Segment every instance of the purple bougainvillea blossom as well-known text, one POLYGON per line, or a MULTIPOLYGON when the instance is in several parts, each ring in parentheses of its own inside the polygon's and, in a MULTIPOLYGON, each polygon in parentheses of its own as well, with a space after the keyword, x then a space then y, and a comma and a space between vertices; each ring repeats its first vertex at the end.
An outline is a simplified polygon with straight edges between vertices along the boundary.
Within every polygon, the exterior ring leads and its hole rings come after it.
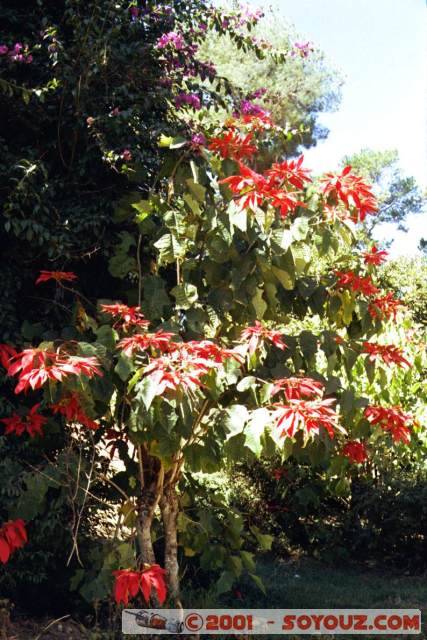
POLYGON ((176 96, 175 101, 175 105, 178 109, 184 106, 189 106, 196 110, 200 110, 201 106, 201 102, 199 97, 193 93, 184 93, 182 92, 176 96))

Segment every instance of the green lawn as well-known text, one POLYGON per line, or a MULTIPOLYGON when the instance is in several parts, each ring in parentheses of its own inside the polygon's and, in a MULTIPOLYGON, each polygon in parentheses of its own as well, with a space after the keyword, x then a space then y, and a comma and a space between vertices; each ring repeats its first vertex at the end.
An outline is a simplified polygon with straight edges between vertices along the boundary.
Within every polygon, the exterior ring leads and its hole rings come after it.
MULTIPOLYGON (((325 565, 314 560, 286 561, 275 559, 266 559, 258 562, 258 574, 266 585, 267 595, 262 594, 254 583, 244 580, 239 587, 243 600, 224 595, 219 602, 214 602, 210 597, 197 594, 188 594, 185 600, 186 607, 282 608, 420 608, 423 615, 423 624, 427 614, 427 579, 421 576, 400 576, 379 570, 349 567, 338 568, 325 565)), ((412 636, 371 636, 365 635, 361 638, 395 638, 412 636)), ((424 633, 413 637, 418 638, 427 638, 425 630, 424 633)), ((255 636, 261 638, 278 638, 278 636, 255 636)), ((349 635, 341 638, 354 638, 357 636, 349 635)), ((330 639, 334 636, 323 636, 330 639)), ((286 636, 292 638, 302 636, 286 636)))

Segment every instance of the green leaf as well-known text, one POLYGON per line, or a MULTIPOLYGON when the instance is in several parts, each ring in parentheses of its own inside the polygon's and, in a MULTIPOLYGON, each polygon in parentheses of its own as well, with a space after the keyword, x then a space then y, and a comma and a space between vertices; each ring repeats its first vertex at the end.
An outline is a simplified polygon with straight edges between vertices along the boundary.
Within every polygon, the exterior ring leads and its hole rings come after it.
POLYGON ((175 261, 181 258, 185 255, 185 246, 181 245, 175 234, 167 233, 154 243, 154 247, 159 250, 159 259, 161 264, 167 264, 175 261))
POLYGON ((270 421, 270 414, 268 410, 264 408, 259 408, 252 412, 249 419, 244 429, 245 441, 245 446, 249 448, 258 458, 261 454, 262 450, 262 436, 264 433, 266 427, 270 421))
POLYGON ((301 244, 296 245, 292 245, 291 250, 295 266, 296 274, 300 275, 304 272, 311 259, 311 252, 310 247, 306 244, 301 244))
POLYGON ((151 214, 153 209, 153 203, 149 200, 141 200, 138 202, 132 203, 132 207, 137 210, 136 220, 139 224, 141 222, 151 214))
POLYGON ((189 193, 184 193, 183 198, 185 202, 193 213, 198 216, 201 214, 201 209, 199 204, 195 198, 189 193))
POLYGON ((240 557, 241 557, 244 568, 248 570, 250 572, 254 572, 256 568, 256 565, 254 559, 254 554, 247 551, 242 550, 241 552, 240 550, 240 557))
POLYGON ((273 265, 272 270, 273 273, 279 281, 283 288, 287 290, 292 290, 295 285, 295 280, 292 274, 285 271, 274 266, 273 265))
POLYGON ((175 297, 176 301, 176 309, 190 309, 198 299, 198 294, 197 287, 191 284, 184 283, 184 285, 180 285, 176 286, 171 290, 171 294, 175 297))
POLYGON ((125 382, 129 377, 133 370, 133 366, 132 359, 127 356, 122 352, 119 356, 118 361, 114 369, 115 372, 117 373, 121 380, 125 382))
POLYGON ((237 556, 230 555, 227 559, 226 563, 229 568, 229 569, 234 575, 234 576, 238 577, 241 575, 243 567, 242 561, 241 557, 237 556))
POLYGON ((309 228, 309 223, 307 218, 303 217, 300 217, 295 219, 292 225, 291 230, 291 234, 293 239, 297 241, 304 240, 308 234, 309 228))
POLYGON ((227 431, 227 435, 226 439, 228 440, 232 437, 237 434, 242 433, 249 415, 247 408, 243 405, 234 404, 227 408, 223 413, 223 424, 227 431))
POLYGON ((282 229, 277 229, 272 232, 271 238, 272 240, 273 249, 280 253, 285 253, 291 245, 293 238, 292 232, 290 230, 282 229))
POLYGON ((157 387, 158 386, 156 382, 152 380, 150 376, 146 376, 136 387, 137 391, 136 399, 142 401, 144 405, 147 410, 149 409, 156 395, 157 387))
POLYGON ((259 287, 258 287, 254 296, 253 296, 251 301, 256 313, 256 317, 258 320, 262 320, 267 309, 267 305, 263 297, 263 290, 259 287))
POLYGON ((206 188, 192 179, 186 179, 186 183, 192 195, 198 203, 204 203, 206 195, 206 188))
POLYGON ((215 591, 217 595, 230 591, 233 585, 235 579, 235 575, 229 571, 223 571, 215 586, 215 591))
POLYGON ((263 534, 257 526, 253 525, 249 526, 250 530, 257 540, 257 541, 262 551, 272 550, 271 549, 274 537, 268 534, 263 534))
POLYGON ((236 387, 237 391, 242 392, 243 392, 256 387, 256 378, 253 376, 247 376, 240 380, 236 387))
POLYGON ((261 578, 255 574, 249 573, 249 574, 251 578, 264 595, 267 595, 267 592, 264 584, 261 578))

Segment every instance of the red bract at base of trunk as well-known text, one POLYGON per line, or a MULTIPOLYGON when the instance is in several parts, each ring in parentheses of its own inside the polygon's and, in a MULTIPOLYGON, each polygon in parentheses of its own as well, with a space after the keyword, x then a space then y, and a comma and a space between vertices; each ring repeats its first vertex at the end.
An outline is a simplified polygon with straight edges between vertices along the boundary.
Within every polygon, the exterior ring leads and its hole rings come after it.
POLYGON ((159 604, 162 606, 166 599, 167 589, 165 579, 166 570, 155 564, 141 571, 136 571, 128 569, 124 570, 119 570, 112 572, 115 577, 114 597, 117 604, 121 602, 125 605, 140 592, 141 592, 148 605, 153 588, 156 593, 159 604))
POLYGON ((27 540, 27 535, 24 522, 21 518, 16 520, 7 522, 0 528, 0 560, 2 563, 6 563, 13 552, 26 544, 27 540))

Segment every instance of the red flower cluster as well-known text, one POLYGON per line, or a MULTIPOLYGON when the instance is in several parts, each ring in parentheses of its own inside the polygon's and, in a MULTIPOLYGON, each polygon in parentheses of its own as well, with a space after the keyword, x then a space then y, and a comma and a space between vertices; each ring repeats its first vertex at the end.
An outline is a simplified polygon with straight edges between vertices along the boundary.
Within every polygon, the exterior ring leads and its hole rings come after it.
POLYGON ((135 351, 146 351, 152 348, 156 349, 162 352, 166 352, 170 350, 171 344, 171 339, 176 335, 170 332, 165 332, 160 330, 153 334, 148 333, 144 334, 135 334, 129 337, 124 338, 118 343, 118 347, 128 356, 132 356, 135 351))
POLYGON ((276 408, 273 415, 277 422, 277 427, 282 427, 282 436, 293 437, 297 430, 301 430, 310 435, 312 432, 318 436, 322 427, 326 430, 330 438, 334 438, 335 429, 338 423, 338 415, 331 406, 336 401, 332 399, 313 400, 309 401, 296 399, 291 399, 288 405, 277 403, 272 406, 276 408))
POLYGON ((62 281, 73 281, 77 279, 77 275, 72 272, 55 271, 51 271, 41 270, 38 278, 35 283, 36 285, 53 279, 58 283, 62 281))
POLYGON ((5 435, 14 434, 20 437, 23 433, 27 432, 31 438, 35 437, 37 435, 43 436, 42 426, 47 422, 47 418, 38 413, 38 409, 40 406, 40 402, 32 407, 25 417, 15 413, 9 417, 0 419, 0 422, 3 422, 5 426, 5 435))
POLYGON ((295 184, 302 185, 311 179, 307 176, 307 170, 301 167, 302 158, 295 162, 276 164, 264 174, 259 174, 239 162, 239 174, 220 180, 220 184, 227 184, 232 192, 237 196, 236 200, 241 209, 253 209, 266 202, 279 209, 281 217, 285 218, 289 212, 294 211, 298 206, 305 207, 306 205, 298 199, 299 191, 295 190, 295 184))
POLYGON ((401 407, 397 406, 386 408, 379 406, 368 406, 364 412, 365 416, 372 425, 378 425, 386 431, 391 433, 392 437, 395 442, 401 441, 405 443, 409 443, 411 436, 411 432, 410 428, 413 424, 414 420, 412 415, 404 412, 401 407))
POLYGON ((178 351, 168 356, 163 356, 152 359, 144 371, 156 386, 156 391, 155 395, 160 396, 169 391, 176 391, 180 388, 186 391, 190 391, 202 386, 201 378, 208 373, 215 365, 216 363, 200 358, 183 357, 178 351))
POLYGON ((372 192, 371 187, 365 183, 363 179, 351 173, 351 166, 346 166, 340 174, 327 173, 322 180, 324 184, 323 192, 329 203, 336 206, 340 201, 345 205, 346 209, 355 211, 349 217, 355 222, 359 221, 363 222, 367 215, 375 213, 378 207, 376 199, 372 192))
POLYGON ((342 450, 342 454, 346 457, 353 463, 360 464, 367 460, 368 456, 365 444, 355 441, 350 441, 344 445, 342 450))
POLYGON ((285 397, 288 401, 296 399, 322 397, 324 388, 323 384, 311 378, 301 377, 291 377, 277 380, 276 380, 272 390, 272 396, 283 390, 285 397))
POLYGON ((253 143, 253 134, 249 133, 245 136, 241 135, 234 130, 231 130, 220 137, 211 138, 209 149, 219 154, 223 159, 230 158, 236 160, 241 160, 245 158, 250 158, 257 152, 257 148, 253 143))
POLYGON ((10 555, 16 550, 24 546, 27 541, 27 535, 24 522, 21 518, 16 520, 7 522, 0 528, 0 561, 5 564, 9 559, 10 555))
POLYGON ((363 344, 363 353, 369 354, 368 359, 373 363, 378 356, 387 364, 391 364, 394 363, 401 367, 405 366, 412 367, 411 363, 404 357, 401 349, 393 345, 383 345, 366 341, 363 344))
POLYGON ((310 170, 303 168, 302 165, 305 156, 301 155, 297 161, 292 160, 279 163, 274 163, 271 168, 266 173, 272 183, 281 188, 293 186, 297 189, 303 189, 306 182, 313 182, 309 176, 310 170))
POLYGON ((388 255, 389 255, 387 251, 383 250, 379 250, 374 244, 369 251, 363 253, 364 260, 365 264, 378 266, 385 262, 388 255))
POLYGON ((89 357, 75 356, 65 353, 44 351, 37 348, 31 348, 23 351, 12 358, 7 371, 8 376, 14 376, 18 374, 19 381, 15 389, 16 395, 22 391, 26 391, 30 388, 34 390, 42 387, 46 381, 50 380, 62 382, 63 379, 70 375, 83 375, 90 378, 96 375, 103 376, 102 372, 99 368, 99 361, 94 357, 89 357))
POLYGON ((367 296, 378 294, 379 289, 374 285, 370 276, 359 276, 351 271, 343 272, 339 271, 335 271, 335 275, 337 276, 337 287, 342 288, 349 289, 354 292, 359 292, 367 296))
POLYGON ((243 362, 243 358, 233 350, 224 348, 219 345, 208 340, 203 340, 199 341, 191 341, 183 343, 173 343, 171 350, 177 348, 182 352, 186 352, 192 356, 217 363, 222 363, 228 359, 233 359, 239 362, 243 362))
POLYGON ((134 598, 140 590, 146 602, 149 603, 152 588, 156 591, 159 604, 162 606, 166 599, 167 591, 165 580, 166 571, 157 564, 155 564, 142 571, 133 571, 129 569, 114 571, 115 581, 114 595, 117 605, 121 602, 127 607, 130 598, 134 598))
POLYGON ((10 362, 13 357, 17 355, 17 351, 9 345, 5 344, 0 344, 0 363, 3 368, 8 369, 10 365, 10 362))
POLYGON ((95 430, 99 428, 99 424, 90 418, 84 411, 80 403, 79 395, 75 392, 63 398, 57 403, 51 405, 52 412, 55 414, 59 414, 64 416, 67 422, 73 423, 77 422, 90 429, 95 430))
POLYGON ((180 388, 188 391, 203 386, 201 378, 208 373, 211 369, 216 368, 226 360, 232 357, 239 362, 243 360, 235 351, 223 348, 207 339, 202 341, 176 342, 170 342, 166 354, 150 360, 144 371, 156 385, 156 396, 162 395, 168 391, 176 391, 180 388))
POLYGON ((254 327, 249 327, 243 330, 240 337, 240 341, 246 341, 248 352, 251 355, 257 350, 262 342, 267 341, 273 343, 278 348, 282 350, 286 349, 287 345, 283 341, 281 331, 268 329, 258 321, 256 321, 254 327))
POLYGON ((120 328, 126 331, 130 326, 149 327, 150 322, 144 318, 139 306, 129 307, 126 305, 119 303, 111 305, 101 304, 100 307, 102 312, 108 314, 117 319, 114 325, 115 328, 120 328))
POLYGON ((392 317, 395 319, 400 308, 404 306, 402 302, 394 297, 393 293, 389 292, 388 294, 374 298, 370 303, 367 310, 373 319, 382 317, 388 319, 392 317))

